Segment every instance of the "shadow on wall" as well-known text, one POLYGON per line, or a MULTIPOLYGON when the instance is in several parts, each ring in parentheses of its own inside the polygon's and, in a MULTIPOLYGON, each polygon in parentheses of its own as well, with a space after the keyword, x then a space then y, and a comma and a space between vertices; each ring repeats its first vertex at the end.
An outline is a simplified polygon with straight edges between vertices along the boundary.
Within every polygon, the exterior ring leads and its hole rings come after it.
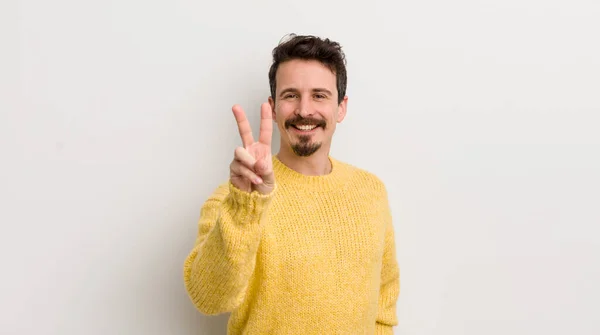
POLYGON ((230 314, 221 314, 223 315, 211 316, 200 315, 200 332, 197 334, 206 335, 227 335, 227 322, 230 314))

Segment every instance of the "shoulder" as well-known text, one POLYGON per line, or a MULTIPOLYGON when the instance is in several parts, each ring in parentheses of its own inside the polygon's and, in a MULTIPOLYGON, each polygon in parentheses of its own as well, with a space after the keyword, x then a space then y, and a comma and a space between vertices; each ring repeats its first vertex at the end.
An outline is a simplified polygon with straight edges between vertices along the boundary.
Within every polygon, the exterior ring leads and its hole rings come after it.
POLYGON ((350 163, 333 158, 331 159, 341 171, 342 170, 345 175, 355 183, 358 185, 362 185, 370 189, 375 192, 380 192, 386 195, 387 191, 386 186, 383 180, 377 175, 371 171, 364 168, 359 167, 350 163))

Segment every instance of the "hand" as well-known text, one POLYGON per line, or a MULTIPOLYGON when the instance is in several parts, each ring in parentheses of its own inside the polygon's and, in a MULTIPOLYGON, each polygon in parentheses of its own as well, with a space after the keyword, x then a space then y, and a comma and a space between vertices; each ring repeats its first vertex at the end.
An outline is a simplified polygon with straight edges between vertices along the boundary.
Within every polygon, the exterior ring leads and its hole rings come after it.
POLYGON ((275 183, 275 179, 273 171, 271 151, 272 127, 272 109, 268 103, 261 104, 261 116, 259 140, 255 142, 252 135, 251 127, 241 106, 235 104, 232 108, 237 123, 243 146, 235 149, 234 158, 230 166, 230 180, 232 184, 242 191, 251 192, 256 190, 261 194, 268 194, 274 189, 275 183))

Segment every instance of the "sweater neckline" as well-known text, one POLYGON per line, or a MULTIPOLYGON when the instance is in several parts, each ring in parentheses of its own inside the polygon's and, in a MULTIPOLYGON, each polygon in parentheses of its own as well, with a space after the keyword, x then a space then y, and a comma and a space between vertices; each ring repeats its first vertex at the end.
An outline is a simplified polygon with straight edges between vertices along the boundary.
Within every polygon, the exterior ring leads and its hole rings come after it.
POLYGON ((342 164, 332 157, 328 155, 332 168, 328 174, 322 175, 306 175, 294 170, 286 165, 275 155, 272 156, 275 177, 277 183, 281 183, 300 184, 308 186, 332 186, 339 182, 343 176, 342 168, 342 164))

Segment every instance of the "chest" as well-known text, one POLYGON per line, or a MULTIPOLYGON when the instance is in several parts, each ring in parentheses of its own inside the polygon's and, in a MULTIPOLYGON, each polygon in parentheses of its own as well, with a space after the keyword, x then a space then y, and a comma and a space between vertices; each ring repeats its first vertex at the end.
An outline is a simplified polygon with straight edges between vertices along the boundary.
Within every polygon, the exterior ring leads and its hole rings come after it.
POLYGON ((263 242, 265 249, 276 254, 280 270, 290 273, 304 269, 323 269, 364 268, 375 266, 380 262, 383 251, 384 232, 383 215, 381 208, 371 198, 357 194, 323 194, 315 193, 309 197, 299 198, 287 197, 274 200, 269 210, 263 242))

